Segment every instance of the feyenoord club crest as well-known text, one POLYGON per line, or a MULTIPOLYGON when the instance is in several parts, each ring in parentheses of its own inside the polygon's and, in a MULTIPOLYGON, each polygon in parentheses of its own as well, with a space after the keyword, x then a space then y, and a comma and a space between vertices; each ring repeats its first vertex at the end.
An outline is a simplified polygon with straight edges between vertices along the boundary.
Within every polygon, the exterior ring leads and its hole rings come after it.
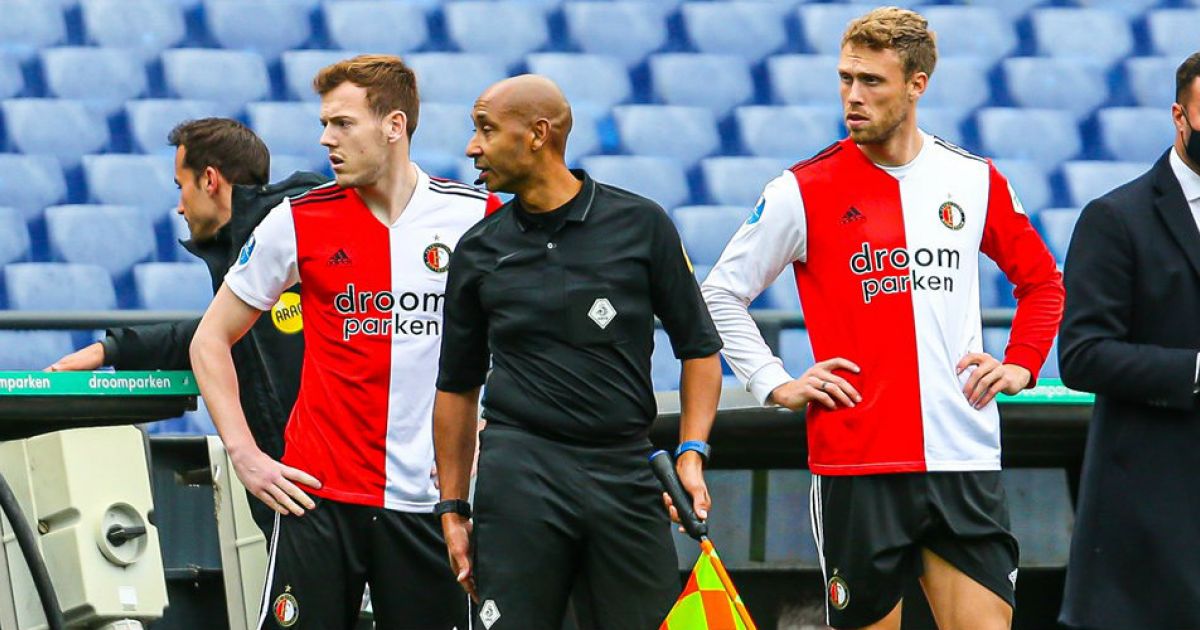
POLYGON ((299 610, 298 603, 294 596, 286 592, 277 597, 273 605, 273 614, 278 625, 285 628, 293 626, 297 621, 299 617, 299 610))
POLYGON ((961 229, 965 223, 965 214, 962 208, 957 204, 952 201, 947 201, 939 206, 939 217, 942 223, 948 228, 956 231, 961 229))
POLYGON ((834 576, 829 580, 828 589, 828 597, 830 605, 837 610, 843 610, 848 606, 849 600, 849 591, 847 583, 839 576, 834 576))
POLYGON ((450 248, 445 244, 438 242, 434 242, 424 249, 423 259, 426 267, 432 271, 439 273, 443 273, 447 270, 451 254, 450 248))

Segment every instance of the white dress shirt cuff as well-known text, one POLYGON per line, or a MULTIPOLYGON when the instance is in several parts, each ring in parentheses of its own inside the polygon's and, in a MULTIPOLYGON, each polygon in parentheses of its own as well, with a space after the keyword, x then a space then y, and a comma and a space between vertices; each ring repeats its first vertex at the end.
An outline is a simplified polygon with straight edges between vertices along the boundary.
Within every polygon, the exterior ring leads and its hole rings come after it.
POLYGON ((779 386, 793 379, 782 365, 772 362, 759 369, 749 380, 748 387, 749 391, 761 405, 767 406, 769 397, 772 391, 779 386))

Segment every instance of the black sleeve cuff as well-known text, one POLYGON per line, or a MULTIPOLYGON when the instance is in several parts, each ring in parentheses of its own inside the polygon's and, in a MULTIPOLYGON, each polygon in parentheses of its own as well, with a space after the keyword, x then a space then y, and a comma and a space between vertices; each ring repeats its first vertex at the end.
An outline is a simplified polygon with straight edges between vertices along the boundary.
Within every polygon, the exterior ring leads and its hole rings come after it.
POLYGON ((108 332, 101 342, 103 350, 103 366, 113 366, 119 361, 119 348, 115 338, 108 332))

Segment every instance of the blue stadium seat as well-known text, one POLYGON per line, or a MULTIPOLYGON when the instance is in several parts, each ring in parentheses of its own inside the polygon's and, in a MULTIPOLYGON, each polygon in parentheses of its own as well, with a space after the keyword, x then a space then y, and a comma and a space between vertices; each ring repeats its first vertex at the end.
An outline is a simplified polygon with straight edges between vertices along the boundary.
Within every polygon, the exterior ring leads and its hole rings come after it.
POLYGON ((839 58, 835 55, 778 55, 769 58, 766 63, 773 101, 781 104, 794 105, 812 105, 826 107, 834 106, 840 102, 840 84, 837 69, 839 58))
POLYGON ((1080 210, 1073 208, 1052 208, 1039 211, 1036 215, 1036 221, 1042 236, 1051 252, 1059 262, 1065 261, 1075 224, 1080 214, 1080 210))
POLYGON ((1052 58, 1024 57, 1005 59, 1001 65, 1008 92, 1017 106, 1028 108, 1043 108, 1068 110, 1080 121, 1109 99, 1104 65, 1085 58, 1052 58))
POLYGON ((1017 48, 1018 40, 1013 24, 996 7, 976 6, 926 6, 919 11, 928 20, 930 28, 936 33, 939 60, 933 76, 942 70, 942 58, 953 58, 959 56, 972 56, 984 61, 984 65, 990 65, 1010 54, 1017 48))
POLYGON ((676 53, 654 54, 648 59, 655 99, 665 104, 704 107, 710 109, 716 118, 723 118, 736 106, 753 99, 754 87, 749 68, 742 58, 731 55, 676 53))
POLYGON ((0 266, 13 262, 26 260, 30 252, 30 242, 29 233, 24 214, 13 208, 0 206, 0 266))
POLYGON ((766 106, 745 106, 737 108, 735 114, 743 146, 753 155, 796 161, 810 157, 822 149, 838 140, 841 135, 842 114, 840 107, 766 106))
POLYGON ((700 159, 717 151, 720 147, 720 139, 712 112, 703 108, 678 106, 626 105, 614 107, 613 112, 622 145, 631 153, 637 155, 672 157, 681 160, 688 169, 700 159))
POLYGON ((922 105, 918 110, 918 121, 921 128, 927 132, 956 145, 964 145, 963 124, 968 115, 966 110, 950 107, 931 107, 922 105))
POLYGON ((3 18, 0 22, 0 50, 15 54, 23 60, 28 60, 34 57, 40 49, 65 43, 67 36, 67 27, 62 10, 52 3, 41 0, 7 0, 3 6, 3 18))
POLYGON ((247 113, 250 126, 266 144, 272 154, 278 153, 305 157, 309 159, 309 170, 319 169, 327 162, 329 151, 319 143, 322 130, 320 123, 320 106, 314 103, 272 102, 260 102, 247 105, 247 113))
POLYGON ((213 296, 211 279, 207 266, 200 263, 142 263, 134 266, 133 271, 138 305, 142 308, 150 310, 202 311, 206 309, 213 296))
POLYGON ((558 84, 573 107, 586 103, 606 109, 628 100, 632 93, 631 83, 625 65, 616 57, 599 55, 560 53, 539 53, 527 56, 526 62, 530 72, 547 76, 558 84))
POLYGON ((1197 50, 1197 34, 1200 30, 1200 9, 1161 9, 1152 11, 1147 15, 1146 24, 1152 49, 1155 54, 1182 60, 1197 50))
POLYGON ((1047 172, 1035 162, 1018 159, 999 159, 994 162, 996 167, 1007 179, 1027 212, 1031 213, 1050 206, 1053 202, 1053 194, 1048 179, 1047 172))
POLYGON ((453 103, 473 103, 487 87, 508 76, 504 63, 488 55, 461 53, 427 53, 408 55, 404 60, 413 69, 417 77, 420 95, 423 101, 453 103))
POLYGON ((1013 296, 1013 288, 995 262, 985 255, 980 254, 979 259, 980 285, 980 303, 982 308, 1010 308, 1015 306, 1015 300, 1013 296))
POLYGON ((1168 110, 1163 108, 1143 107, 1102 108, 1098 113, 1099 131, 1101 143, 1108 155, 1114 159, 1128 161, 1151 162, 1157 160, 1167 148, 1176 132, 1168 110))
POLYGON ((1049 171, 1060 163, 1077 155, 1081 151, 1082 141, 1072 113, 1058 110, 1005 108, 984 108, 975 116, 983 152, 993 158, 1018 159, 1030 159, 1049 171))
POLYGON ((1054 340, 1043 365, 1039 373, 1039 378, 1045 378, 1060 379, 1061 375, 1058 362, 1058 336, 1055 336, 1054 340))
POLYGON ((51 96, 79 100, 93 112, 106 116, 118 113, 126 101, 143 95, 148 89, 147 75, 142 61, 132 51, 116 48, 64 47, 46 49, 41 52, 41 60, 47 87, 51 96))
POLYGON ((703 53, 736 55, 751 63, 756 63, 769 54, 787 46, 786 7, 783 3, 747 2, 689 3, 682 4, 681 11, 685 30, 689 40, 697 50, 703 53))
POLYGON ((126 102, 125 107, 134 148, 144 153, 174 155, 176 148, 168 144, 168 135, 173 128, 185 121, 211 117, 228 117, 235 114, 240 105, 234 106, 210 101, 175 99, 145 99, 126 102))
MULTIPOLYGON (((1005 19, 1010 22, 1014 22, 1018 19, 1027 15, 1033 7, 1047 3, 1047 0, 971 0, 970 5, 992 8, 998 10, 1005 19)), ((938 34, 940 39, 941 34, 940 31, 938 34)))
POLYGON ((269 95, 270 87, 266 65, 262 57, 254 52, 229 50, 191 49, 173 49, 165 51, 162 55, 163 68, 167 87, 172 96, 184 99, 213 101, 239 109, 249 102, 266 99, 269 95))
POLYGON ((661 329, 655 329, 654 334, 654 344, 651 359, 651 374, 654 391, 677 391, 679 387, 681 368, 679 360, 675 358, 667 333, 661 329))
POLYGON ((64 311, 77 310, 100 311, 116 309, 117 304, 116 297, 111 278, 104 268, 95 265, 60 263, 13 263, 4 266, 5 285, 7 296, 7 308, 14 310, 64 311))
POLYGON ((32 331, 0 330, 0 370, 41 370, 52 364, 60 358, 74 351, 71 334, 67 331, 32 331))
POLYGON ((148 61, 158 56, 163 50, 177 45, 186 37, 186 25, 181 7, 177 3, 158 0, 82 0, 81 7, 85 37, 88 43, 104 47, 121 47, 133 52, 143 61, 148 61))
POLYGON ((684 206, 676 208, 671 213, 687 253, 694 265, 712 265, 716 263, 727 244, 739 227, 744 224, 748 215, 747 207, 740 206, 684 206))
POLYGON ((1129 55, 1133 49, 1134 42, 1131 27, 1125 17, 1117 13, 1100 9, 1054 7, 1034 9, 1030 16, 1037 52, 1042 55, 1057 57, 1078 57, 1091 59, 1106 66, 1129 55))
POLYGON ((46 219, 51 261, 100 266, 117 280, 129 273, 134 264, 154 260, 156 249, 154 231, 149 218, 137 208, 124 206, 76 205, 65 205, 46 208, 46 219))
POLYGON ((204 0, 203 16, 208 31, 222 48, 255 52, 270 62, 277 60, 283 51, 300 47, 312 36, 310 18, 307 12, 293 0, 256 0, 252 3, 241 0, 204 0))
POLYGON ((746 157, 713 157, 702 160, 700 164, 709 198, 713 204, 739 206, 745 209, 751 208, 760 196, 767 183, 779 176, 790 166, 791 162, 785 159, 746 157))
POLYGON ((97 204, 138 207, 153 222, 157 223, 178 208, 179 193, 174 183, 174 159, 164 155, 144 155, 104 154, 85 156, 82 161, 84 174, 87 185, 89 202, 97 204))
POLYGON ((983 330, 983 336, 982 343, 984 352, 998 359, 1003 359, 1007 348, 1011 330, 1007 327, 985 327, 983 330))
POLYGON ((331 175, 327 162, 314 170, 315 166, 309 157, 272 153, 270 167, 270 181, 275 182, 281 181, 297 171, 311 171, 331 175))
POLYGON ((429 173, 445 173, 453 171, 458 163, 464 158, 466 147, 473 133, 473 123, 471 117, 471 107, 469 103, 422 103, 417 129, 413 137, 411 150, 414 160, 429 173))
POLYGON ((764 289, 762 296, 751 305, 752 308, 763 308, 798 312, 802 311, 793 267, 789 264, 784 268, 776 279, 764 289))
POLYGON ((839 55, 841 48, 841 39, 850 21, 871 11, 876 6, 869 4, 805 4, 797 9, 802 32, 809 51, 824 55, 839 55))
POLYGON ((573 126, 568 139, 566 154, 567 163, 573 166, 577 164, 580 158, 600 152, 602 148, 599 128, 601 119, 608 114, 608 108, 599 107, 587 102, 572 105, 573 126))
POLYGON ((1078 4, 1095 9, 1102 9, 1119 13, 1128 20, 1133 21, 1154 6, 1165 3, 1161 0, 1081 0, 1078 4))
POLYGON ((507 65, 516 64, 527 54, 540 49, 549 42, 549 32, 544 12, 532 5, 509 1, 489 2, 473 1, 452 2, 443 7, 447 32, 452 42, 462 51, 488 55, 507 65))
POLYGON ((313 90, 313 82, 319 70, 342 60, 355 56, 355 52, 339 50, 291 50, 283 53, 281 57, 281 63, 285 88, 288 97, 296 100, 319 101, 319 95, 313 90))
POLYGON ((427 43, 429 36, 425 7, 412 3, 393 2, 385 0, 342 0, 323 4, 324 17, 331 41, 338 48, 349 50, 360 50, 399 55, 420 49, 427 43))
POLYGON ((61 167, 54 158, 46 156, 18 155, 0 153, 0 199, 4 205, 15 208, 28 221, 41 216, 45 207, 64 200, 68 191, 61 167))
POLYGON ((20 95, 25 88, 25 83, 19 58, 15 54, 0 50, 0 100, 20 95))
POLYGON ((1066 162, 1062 167, 1062 171, 1068 193, 1068 201, 1072 206, 1081 207, 1117 187, 1143 175, 1153 164, 1148 162, 1080 161, 1066 162))
POLYGON ((690 194, 683 167, 677 159, 641 156, 590 156, 581 159, 580 164, 596 181, 618 187, 646 197, 666 208, 676 207, 687 202, 690 194))
POLYGON ((788 329, 780 332, 779 347, 780 358, 789 374, 795 378, 800 376, 816 363, 808 332, 804 329, 788 329))
POLYGON ((649 54, 661 48, 667 43, 668 35, 665 15, 645 10, 649 3, 637 2, 577 2, 564 5, 563 13, 572 42, 583 52, 616 56, 629 66, 637 65, 649 54))
POLYGON ((22 98, 0 101, 0 109, 3 113, 9 144, 24 153, 50 155, 58 158, 64 167, 71 168, 77 166, 82 155, 99 152, 109 144, 108 125, 90 112, 81 102, 62 99, 22 98))
POLYGON ((1127 59, 1124 63, 1125 82, 1138 105, 1148 107, 1165 109, 1175 101, 1175 72, 1182 60, 1166 57, 1139 57, 1127 59))
MULTIPOLYGON (((991 99, 991 87, 988 79, 989 61, 976 57, 947 57, 938 59, 934 72, 920 101, 921 107, 948 107, 966 111, 973 110, 988 103, 991 99)), ((939 44, 941 40, 941 31, 937 31, 939 44)))

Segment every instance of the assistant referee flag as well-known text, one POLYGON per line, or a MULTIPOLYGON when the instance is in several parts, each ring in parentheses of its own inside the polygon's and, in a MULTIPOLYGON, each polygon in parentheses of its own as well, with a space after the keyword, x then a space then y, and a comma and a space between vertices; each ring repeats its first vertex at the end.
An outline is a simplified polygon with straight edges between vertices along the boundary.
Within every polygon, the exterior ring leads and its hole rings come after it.
POLYGON ((738 609, 745 613, 745 607, 736 591, 726 587, 733 587, 710 541, 704 540, 701 544, 701 553, 694 566, 686 586, 659 630, 754 630, 755 626, 744 623, 738 609))

